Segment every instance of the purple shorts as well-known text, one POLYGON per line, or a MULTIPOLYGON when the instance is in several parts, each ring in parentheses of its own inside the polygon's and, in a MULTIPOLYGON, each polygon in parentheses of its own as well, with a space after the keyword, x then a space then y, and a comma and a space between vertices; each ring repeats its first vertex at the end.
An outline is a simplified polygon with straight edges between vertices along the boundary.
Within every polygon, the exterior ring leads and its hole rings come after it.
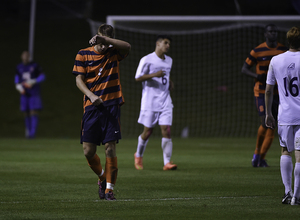
POLYGON ((20 102, 20 110, 24 112, 26 111, 35 110, 41 110, 42 108, 42 104, 41 97, 39 96, 31 96, 21 95, 20 102))
MULTIPOLYGON (((264 94, 260 94, 259 97, 255 97, 255 102, 256 106, 259 116, 265 116, 265 98, 264 94)), ((278 95, 274 95, 273 97, 272 110, 273 117, 277 120, 278 110, 279 101, 279 97, 278 95)))
POLYGON ((105 106, 101 105, 96 109, 85 112, 83 115, 81 126, 81 143, 85 142, 92 143, 98 145, 107 143, 113 141, 117 141, 121 139, 120 120, 120 105, 105 106))

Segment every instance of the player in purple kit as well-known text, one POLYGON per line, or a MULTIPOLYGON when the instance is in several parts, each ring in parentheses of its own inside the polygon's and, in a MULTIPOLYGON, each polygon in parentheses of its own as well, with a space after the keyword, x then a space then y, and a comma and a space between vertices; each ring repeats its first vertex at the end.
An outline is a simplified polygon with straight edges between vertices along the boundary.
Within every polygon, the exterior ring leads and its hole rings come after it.
POLYGON ((35 138, 36 131, 38 124, 38 113, 42 108, 42 103, 40 93, 40 86, 39 84, 45 80, 45 75, 40 67, 37 63, 30 61, 30 55, 28 51, 22 51, 21 58, 22 62, 17 65, 15 79, 15 85, 17 90, 21 94, 20 101, 20 109, 25 115, 25 136, 28 138, 35 138))

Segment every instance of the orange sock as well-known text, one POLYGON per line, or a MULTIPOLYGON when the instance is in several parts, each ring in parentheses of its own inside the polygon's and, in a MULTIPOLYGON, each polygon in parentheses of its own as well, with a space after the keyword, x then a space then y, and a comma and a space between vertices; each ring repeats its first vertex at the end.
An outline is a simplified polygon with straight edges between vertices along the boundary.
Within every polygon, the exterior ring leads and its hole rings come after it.
POLYGON ((112 157, 114 158, 106 158, 105 172, 106 174, 107 187, 105 193, 108 193, 109 191, 113 191, 113 188, 116 182, 118 169, 117 162, 117 157, 112 157))
POLYGON ((99 156, 96 153, 95 155, 91 160, 87 160, 88 162, 88 164, 93 171, 97 174, 100 180, 101 181, 105 180, 106 176, 105 178, 105 172, 103 170, 101 165, 99 156))
POLYGON ((258 127, 257 139, 256 144, 256 148, 254 153, 256 154, 260 154, 261 148, 264 141, 267 129, 268 128, 264 128, 261 124, 259 128, 258 127))
POLYGON ((263 143, 262 146, 260 154, 261 155, 260 157, 261 159, 265 159, 266 154, 269 149, 271 146, 272 142, 274 138, 274 136, 275 130, 273 129, 268 128, 266 132, 265 138, 263 143))

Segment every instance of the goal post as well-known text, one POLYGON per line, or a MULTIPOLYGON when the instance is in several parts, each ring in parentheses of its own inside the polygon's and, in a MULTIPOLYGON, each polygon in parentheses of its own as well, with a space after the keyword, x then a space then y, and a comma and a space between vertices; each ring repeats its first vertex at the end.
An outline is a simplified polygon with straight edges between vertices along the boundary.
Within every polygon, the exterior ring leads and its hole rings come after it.
MULTIPOLYGON (((130 54, 120 65, 122 89, 125 97, 125 104, 122 108, 121 120, 123 137, 136 137, 142 132, 142 126, 137 123, 140 109, 141 92, 142 88, 141 83, 135 82, 134 77, 140 58, 154 51, 156 34, 169 34, 172 39, 171 47, 168 55, 173 58, 173 66, 171 72, 171 77, 175 87, 171 94, 174 106, 173 123, 171 131, 173 137, 212 137, 216 136, 247 137, 255 136, 260 122, 254 103, 253 88, 254 80, 242 74, 241 69, 247 56, 252 49, 264 41, 264 28, 266 24, 273 23, 279 27, 278 41, 286 45, 286 33, 289 28, 300 22, 300 16, 107 16, 107 23, 115 27, 116 38, 128 41, 132 46, 130 54)), ((160 129, 154 129, 154 135, 160 136, 160 129)))

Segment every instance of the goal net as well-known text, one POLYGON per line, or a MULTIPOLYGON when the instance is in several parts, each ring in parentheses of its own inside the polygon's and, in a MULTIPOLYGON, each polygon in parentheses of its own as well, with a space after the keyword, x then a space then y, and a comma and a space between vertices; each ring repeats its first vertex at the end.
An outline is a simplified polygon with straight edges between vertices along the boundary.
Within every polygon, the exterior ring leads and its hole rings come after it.
MULTIPOLYGON (((137 123, 140 109, 141 92, 142 88, 141 83, 135 82, 135 73, 140 59, 155 50, 155 39, 158 34, 169 34, 172 38, 171 48, 168 54, 173 58, 173 66, 171 72, 171 77, 175 87, 171 94, 174 106, 173 115, 173 123, 171 131, 173 137, 210 137, 219 136, 244 137, 255 136, 260 122, 254 103, 253 88, 254 80, 241 73, 242 66, 250 51, 265 40, 264 35, 264 28, 266 24, 273 23, 279 27, 278 41, 286 45, 286 31, 300 21, 298 17, 290 16, 245 16, 111 16, 107 16, 107 22, 115 27, 116 38, 126 40, 133 46, 129 56, 122 62, 120 67, 122 88, 124 93, 126 103, 121 109, 122 134, 127 137, 136 137, 142 132, 142 126, 137 123)), ((96 34, 99 23, 95 22, 91 26, 92 33, 96 34)), ((154 135, 160 135, 160 130, 157 126, 154 130, 154 135)))

